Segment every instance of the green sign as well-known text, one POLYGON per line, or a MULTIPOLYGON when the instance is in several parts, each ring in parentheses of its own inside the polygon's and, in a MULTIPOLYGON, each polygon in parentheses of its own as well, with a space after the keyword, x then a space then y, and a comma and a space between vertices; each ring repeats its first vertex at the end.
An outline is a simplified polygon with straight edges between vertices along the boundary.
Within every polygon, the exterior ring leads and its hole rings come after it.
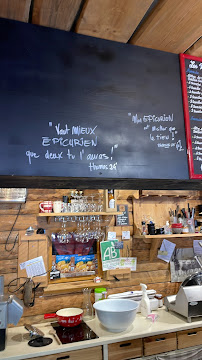
POLYGON ((100 243, 101 255, 102 263, 102 267, 103 271, 108 270, 114 269, 118 267, 119 263, 120 254, 120 250, 119 249, 115 249, 115 245, 114 247, 115 242, 118 242, 118 240, 113 240, 109 241, 103 241, 100 243))

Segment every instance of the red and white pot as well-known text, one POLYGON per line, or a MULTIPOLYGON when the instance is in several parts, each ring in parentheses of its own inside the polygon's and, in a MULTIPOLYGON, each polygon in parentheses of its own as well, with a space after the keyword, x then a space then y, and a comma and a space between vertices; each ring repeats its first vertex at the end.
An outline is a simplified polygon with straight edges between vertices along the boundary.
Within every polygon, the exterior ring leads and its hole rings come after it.
POLYGON ((59 310, 55 313, 49 314, 44 314, 44 319, 55 318, 57 318, 57 320, 60 326, 67 327, 73 327, 78 325, 81 323, 83 316, 83 310, 79 308, 64 308, 59 310))

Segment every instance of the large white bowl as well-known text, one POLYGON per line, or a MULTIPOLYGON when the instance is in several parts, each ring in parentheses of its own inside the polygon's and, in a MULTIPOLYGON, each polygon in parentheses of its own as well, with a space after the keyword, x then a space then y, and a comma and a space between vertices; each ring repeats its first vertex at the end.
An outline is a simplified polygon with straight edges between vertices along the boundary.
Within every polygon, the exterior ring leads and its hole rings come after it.
POLYGON ((120 332, 124 331, 131 325, 135 318, 138 306, 138 303, 132 300, 124 299, 108 299, 104 300, 100 300, 93 304, 94 309, 96 310, 97 316, 102 325, 110 332, 120 332))

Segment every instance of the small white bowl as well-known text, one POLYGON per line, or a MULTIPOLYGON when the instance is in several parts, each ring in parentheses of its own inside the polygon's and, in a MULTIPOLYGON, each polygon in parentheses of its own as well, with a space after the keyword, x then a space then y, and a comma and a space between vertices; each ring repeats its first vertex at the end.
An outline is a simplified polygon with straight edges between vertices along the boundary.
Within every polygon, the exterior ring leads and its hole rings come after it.
POLYGON ((108 299, 104 300, 100 300, 93 304, 94 309, 96 310, 97 316, 102 325, 110 332, 120 332, 124 331, 131 325, 135 318, 137 311, 138 303, 132 300, 124 299, 108 299))

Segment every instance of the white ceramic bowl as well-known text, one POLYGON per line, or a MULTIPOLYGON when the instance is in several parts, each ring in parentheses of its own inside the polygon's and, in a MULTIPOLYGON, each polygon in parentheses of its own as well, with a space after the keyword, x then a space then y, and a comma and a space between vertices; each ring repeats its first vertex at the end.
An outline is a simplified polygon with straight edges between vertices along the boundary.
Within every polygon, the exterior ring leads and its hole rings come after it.
POLYGON ((138 306, 138 303, 132 300, 124 299, 108 299, 104 300, 100 300, 93 304, 94 309, 96 310, 97 316, 102 325, 110 332, 120 332, 124 331, 131 325, 135 318, 138 306))

